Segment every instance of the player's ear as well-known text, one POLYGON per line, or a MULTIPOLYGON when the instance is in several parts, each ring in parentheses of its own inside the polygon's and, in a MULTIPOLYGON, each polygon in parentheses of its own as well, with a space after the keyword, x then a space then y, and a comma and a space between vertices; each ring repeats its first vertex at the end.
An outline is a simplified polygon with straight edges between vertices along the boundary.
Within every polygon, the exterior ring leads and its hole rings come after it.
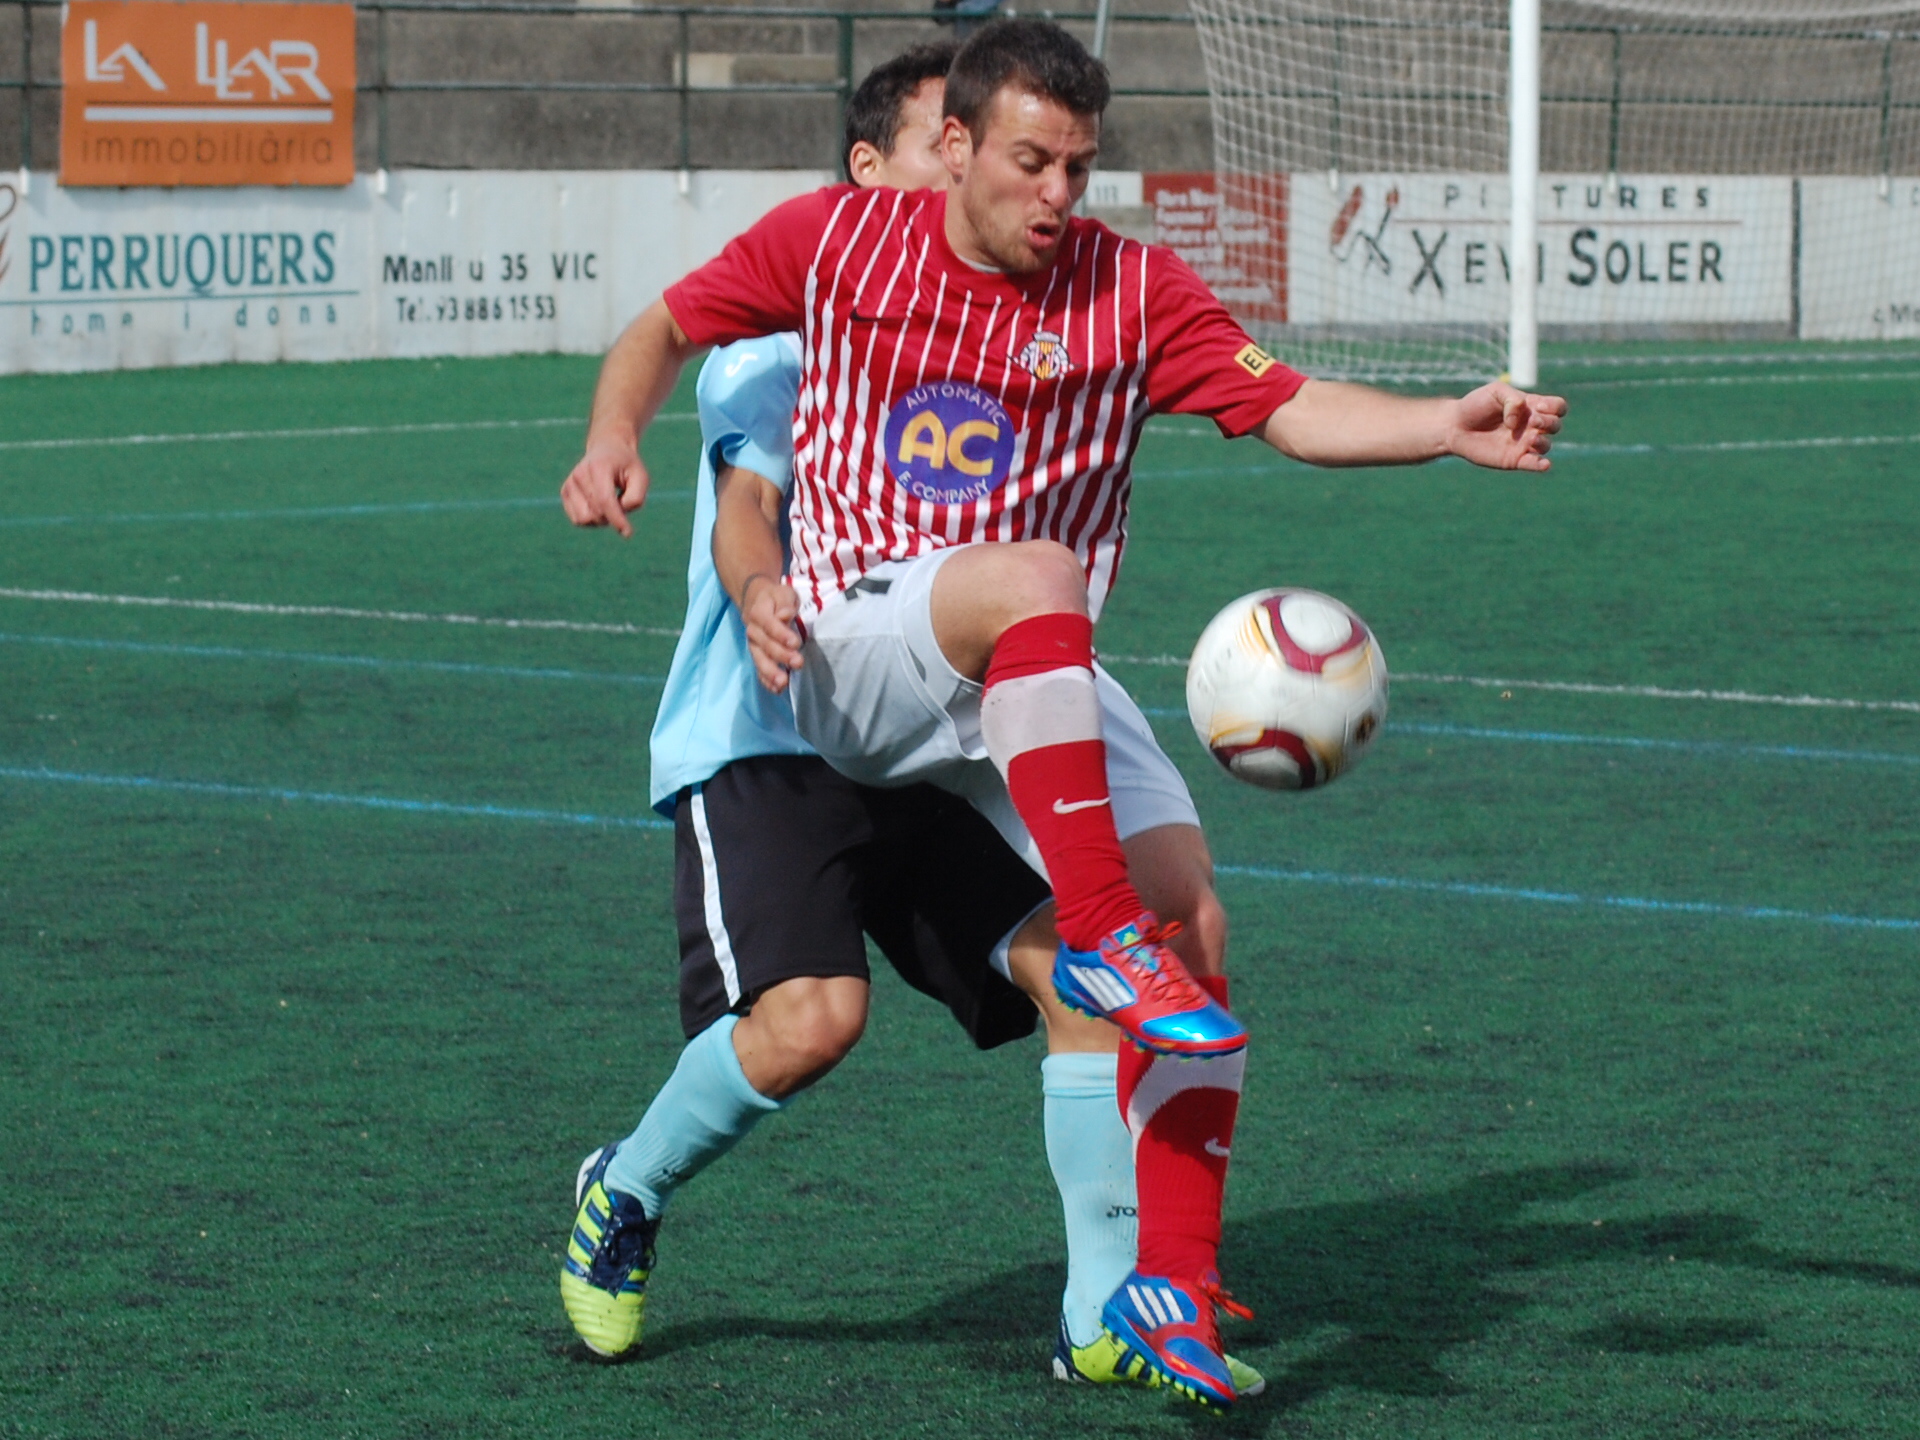
POLYGON ((847 161, 849 176, 852 182, 863 188, 871 188, 881 183, 878 178, 884 166, 885 158, 877 148, 868 141, 862 140, 856 142, 849 152, 847 161))
POLYGON ((962 177, 973 152, 973 137, 967 126, 957 117, 949 115, 944 118, 940 144, 941 157, 951 178, 956 182, 962 177))

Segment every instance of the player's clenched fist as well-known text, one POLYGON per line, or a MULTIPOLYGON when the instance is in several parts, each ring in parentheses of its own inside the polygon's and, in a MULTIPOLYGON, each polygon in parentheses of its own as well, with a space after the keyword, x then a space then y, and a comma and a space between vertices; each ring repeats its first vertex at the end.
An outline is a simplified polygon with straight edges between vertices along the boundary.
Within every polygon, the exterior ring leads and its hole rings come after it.
POLYGON ((576 526, 610 526, 624 537, 631 537, 632 529, 626 515, 644 504, 649 483, 648 473, 634 445, 611 441, 589 442, 586 452, 561 486, 561 501, 568 517, 576 526))
POLYGON ((750 576, 742 596, 742 616, 749 648, 760 682, 774 694, 783 693, 789 684, 789 672, 802 667, 799 631, 795 622, 798 611, 798 597, 791 585, 764 575, 750 576))
POLYGON ((1450 451, 1483 467, 1543 471, 1551 467, 1546 455, 1567 411, 1567 402, 1561 397, 1530 394, 1503 382, 1492 382, 1459 399, 1450 451))

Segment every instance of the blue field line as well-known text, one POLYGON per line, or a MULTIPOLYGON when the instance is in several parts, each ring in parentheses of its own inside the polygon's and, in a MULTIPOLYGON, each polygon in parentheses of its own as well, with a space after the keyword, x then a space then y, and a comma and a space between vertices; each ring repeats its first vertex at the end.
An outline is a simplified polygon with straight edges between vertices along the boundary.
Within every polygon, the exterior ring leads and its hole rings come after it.
MULTIPOLYGON (((1735 742, 1695 741, 1543 731, 1523 731, 1420 722, 1389 721, 1388 733, 1527 743, 1577 745, 1762 758, 1780 758, 1893 765, 1920 766, 1920 754, 1845 750, 1785 745, 1749 744, 1735 742)), ((1142 707, 1142 713, 1152 718, 1188 718, 1185 708, 1142 707)))
POLYGON ((296 508, 204 511, 154 512, 119 514, 110 512, 0 517, 0 528, 26 528, 74 525, 92 525, 325 518, 521 508, 558 504, 552 497, 479 500, 373 503, 296 508))
MULTIPOLYGON (((271 429, 30 438, 0 441, 0 451, 53 451, 84 448, 369 437, 577 427, 584 431, 587 422, 583 416, 501 418, 271 429)), ((698 412, 672 412, 655 415, 654 423, 698 420, 698 412)))
MULTIPOLYGON (((560 510, 557 494, 548 496, 444 501, 394 502, 271 509, 159 512, 117 514, 110 512, 0 517, 0 529, 136 524, 232 522, 370 517, 472 511, 549 508, 558 515, 560 510)), ((690 499, 693 490, 652 490, 648 501, 690 499)))
POLYGON ((583 826, 646 830, 672 830, 672 823, 656 816, 632 817, 480 804, 470 804, 270 787, 53 770, 49 768, 0 767, 0 779, 70 784, 94 787, 209 795, 228 798, 263 799, 331 805, 407 813, 502 819, 583 826))
POLYGON ((1421 722, 1394 722, 1390 728, 1400 733, 1518 742, 1612 747, 1692 753, 1898 765, 1920 765, 1920 754, 1844 750, 1787 745, 1774 745, 1711 741, 1694 741, 1542 731, 1521 731, 1421 722))
POLYGON ((1508 886, 1231 865, 1218 865, 1217 874, 1243 878, 1426 893, 1465 897, 1606 908, 1660 914, 1681 914, 1741 920, 1784 920, 1848 928, 1920 932, 1920 920, 1808 911, 1766 906, 1744 906, 1702 901, 1675 901, 1623 896, 1592 896, 1569 892, 1508 886))
POLYGON ((564 681, 581 681, 636 686, 664 685, 666 676, 493 665, 483 663, 385 659, 376 657, 148 642, 121 641, 0 633, 0 644, 20 644, 84 650, 201 658, 273 661, 380 670, 406 670, 493 677, 564 681))
MULTIPOLYGON (((44 767, 0 766, 0 779, 150 792, 196 794, 227 798, 309 803, 414 814, 454 816, 649 831, 670 831, 673 823, 657 817, 609 816, 589 813, 480 804, 470 804, 140 776, 65 771, 44 767)), ((1554 890, 1222 864, 1217 873, 1238 878, 1380 889, 1456 896, 1746 920, 1788 920, 1844 928, 1920 932, 1920 920, 1693 901, 1675 901, 1623 896, 1589 896, 1554 890)))

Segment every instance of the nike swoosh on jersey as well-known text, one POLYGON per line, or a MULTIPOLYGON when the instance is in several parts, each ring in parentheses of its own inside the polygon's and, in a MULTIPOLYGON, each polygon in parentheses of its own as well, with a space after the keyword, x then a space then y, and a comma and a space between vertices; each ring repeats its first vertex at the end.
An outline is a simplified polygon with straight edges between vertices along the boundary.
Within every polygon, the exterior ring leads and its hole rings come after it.
POLYGON ((1207 1153, 1222 1158, 1230 1157, 1230 1147, 1221 1146, 1216 1136, 1208 1139, 1203 1147, 1207 1153))
POLYGON ((1054 814, 1065 815, 1110 804, 1110 796, 1073 802, 1056 799, 1052 807, 1054 814))

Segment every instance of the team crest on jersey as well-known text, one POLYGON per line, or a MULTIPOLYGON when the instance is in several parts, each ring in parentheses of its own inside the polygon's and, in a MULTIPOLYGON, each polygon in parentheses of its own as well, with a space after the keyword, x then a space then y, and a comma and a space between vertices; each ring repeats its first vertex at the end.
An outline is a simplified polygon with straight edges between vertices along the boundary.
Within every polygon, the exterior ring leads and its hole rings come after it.
POLYGON ((1015 430, 1007 411, 991 394, 964 382, 946 381, 916 387, 900 398, 889 411, 883 438, 887 468, 899 485, 915 498, 939 504, 964 503, 983 499, 1007 480, 1015 446, 1015 430))
POLYGON ((1072 359, 1063 338, 1054 332, 1039 331, 1027 342, 1013 362, 1039 380, 1048 381, 1056 379, 1068 373, 1072 367, 1072 359))

